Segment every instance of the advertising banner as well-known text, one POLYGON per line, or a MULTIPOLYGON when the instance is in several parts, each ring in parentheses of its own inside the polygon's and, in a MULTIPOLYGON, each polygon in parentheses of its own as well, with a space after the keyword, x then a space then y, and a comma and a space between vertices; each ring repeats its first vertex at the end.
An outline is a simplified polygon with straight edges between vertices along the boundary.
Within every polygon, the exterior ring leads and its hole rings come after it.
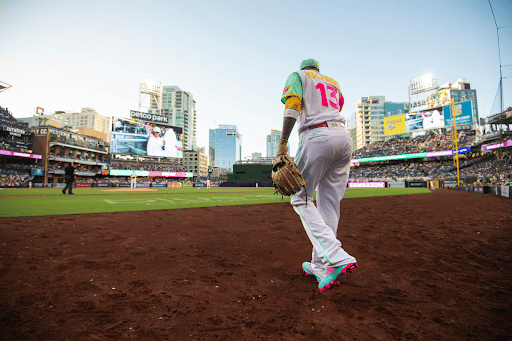
POLYGON ((4 150, 0 150, 0 155, 12 156, 29 158, 38 159, 42 159, 42 155, 25 153, 16 152, 4 150))
POLYGON ((384 188, 386 187, 386 183, 384 182, 349 182, 348 184, 348 188, 384 188))
POLYGON ((140 120, 154 123, 158 123, 167 125, 168 123, 168 117, 164 115, 160 115, 152 114, 147 113, 133 110, 130 110, 130 118, 136 119, 140 119, 140 120))
POLYGON ((112 153, 153 156, 175 158, 182 158, 183 154, 183 129, 179 127, 174 127, 158 123, 149 122, 133 119, 118 118, 114 117, 112 130, 110 147, 112 153))
POLYGON ((510 187, 508 186, 501 186, 501 196, 503 196, 509 198, 510 196, 510 187))
POLYGON ((374 157, 362 158, 354 160, 351 161, 355 163, 374 162, 380 161, 395 160, 403 159, 422 158, 427 157, 427 153, 426 152, 423 152, 419 153, 413 153, 407 154, 391 155, 374 157))
POLYGON ((405 182, 388 182, 387 185, 388 183, 388 188, 405 188, 406 186, 405 187, 405 182))
POLYGON ((107 187, 111 187, 114 185, 111 183, 96 183, 91 186, 96 187, 102 187, 100 188, 107 187))
POLYGON ((109 176, 130 176, 134 172, 139 177, 176 177, 180 178, 185 177, 189 178, 194 176, 192 172, 173 172, 153 171, 131 170, 111 169, 109 176))
MULTIPOLYGON (((468 102, 457 103, 454 105, 456 113, 455 117, 457 126, 464 124, 469 124, 473 122, 472 101, 466 101, 468 102)), ((444 120, 445 126, 452 126, 453 124, 451 113, 451 106, 449 105, 443 107, 444 116, 444 120)))
POLYGON ((92 184, 90 183, 77 182, 76 184, 75 182, 75 187, 80 187, 84 188, 88 187, 92 187, 92 184))
POLYGON ((473 191, 474 193, 478 193, 483 194, 484 192, 484 187, 482 186, 475 186, 474 188, 473 186, 473 191))
POLYGON ((507 141, 502 143, 495 144, 482 146, 481 149, 482 151, 486 151, 501 148, 508 147, 512 146, 512 139, 511 141, 507 141))
POLYGON ((385 136, 387 136, 406 133, 406 127, 405 114, 399 114, 401 115, 397 115, 389 117, 385 117, 384 120, 384 130, 385 136))
POLYGON ((426 182, 427 181, 409 181, 406 183, 406 187, 427 187, 426 182))

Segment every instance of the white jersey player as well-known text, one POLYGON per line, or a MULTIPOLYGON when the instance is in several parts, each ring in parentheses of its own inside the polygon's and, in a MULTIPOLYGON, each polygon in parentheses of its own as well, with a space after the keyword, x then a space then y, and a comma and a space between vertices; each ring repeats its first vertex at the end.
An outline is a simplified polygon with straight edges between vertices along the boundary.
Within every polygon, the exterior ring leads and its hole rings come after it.
POLYGON ((285 105, 282 135, 277 155, 288 153, 287 142, 296 121, 298 121, 299 145, 295 161, 305 180, 306 186, 291 197, 291 204, 300 217, 306 232, 313 246, 311 262, 304 262, 302 267, 305 274, 317 277, 319 291, 323 291, 340 284, 339 279, 342 275, 351 273, 357 265, 356 259, 345 251, 337 237, 337 231, 340 218, 340 202, 343 197, 348 181, 352 150, 352 140, 345 126, 345 120, 340 114, 344 101, 339 85, 335 80, 320 73, 318 62, 312 58, 302 61, 299 71, 293 73, 288 77, 281 100, 285 105), (316 207, 313 202, 315 189, 317 192, 316 207))

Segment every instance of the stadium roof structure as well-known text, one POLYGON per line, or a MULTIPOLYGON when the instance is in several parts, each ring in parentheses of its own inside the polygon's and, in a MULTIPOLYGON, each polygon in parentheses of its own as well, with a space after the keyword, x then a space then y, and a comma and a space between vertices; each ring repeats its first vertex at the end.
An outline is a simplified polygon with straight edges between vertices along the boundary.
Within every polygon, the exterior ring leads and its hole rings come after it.
POLYGON ((0 81, 0 92, 4 91, 10 88, 11 87, 13 86, 4 82, 0 81))
POLYGON ((491 116, 484 118, 483 123, 486 124, 508 124, 506 125, 512 124, 512 107, 510 107, 501 113, 491 116))

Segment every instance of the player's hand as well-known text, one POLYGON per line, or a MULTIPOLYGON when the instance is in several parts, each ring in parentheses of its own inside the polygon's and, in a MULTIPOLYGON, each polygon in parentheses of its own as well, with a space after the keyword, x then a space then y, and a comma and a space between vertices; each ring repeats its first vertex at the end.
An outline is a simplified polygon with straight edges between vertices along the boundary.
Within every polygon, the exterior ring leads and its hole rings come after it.
POLYGON ((288 151, 288 149, 287 142, 282 140, 281 140, 279 144, 278 149, 276 156, 282 155, 286 155, 288 151))

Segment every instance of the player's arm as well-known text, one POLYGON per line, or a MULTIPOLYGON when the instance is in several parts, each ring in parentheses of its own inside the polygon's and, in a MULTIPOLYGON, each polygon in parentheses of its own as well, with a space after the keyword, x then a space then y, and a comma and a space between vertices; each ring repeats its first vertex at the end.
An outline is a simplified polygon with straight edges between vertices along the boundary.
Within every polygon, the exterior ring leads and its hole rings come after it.
POLYGON ((339 107, 340 107, 339 111, 341 112, 342 109, 344 105, 344 98, 342 93, 341 92, 340 90, 339 94, 340 92, 339 107))
POLYGON ((288 150, 287 144, 290 135, 293 130, 297 118, 300 114, 301 106, 301 101, 299 97, 295 96, 291 96, 287 98, 285 106, 285 112, 283 120, 283 126, 281 135, 281 139, 278 147, 277 156, 287 154, 288 150))
POLYGON ((288 150, 287 143, 296 121, 299 116, 301 111, 302 93, 302 83, 298 73, 292 73, 287 79, 281 100, 285 105, 283 123, 283 127, 281 135, 281 139, 278 147, 277 156, 287 154, 288 150))

